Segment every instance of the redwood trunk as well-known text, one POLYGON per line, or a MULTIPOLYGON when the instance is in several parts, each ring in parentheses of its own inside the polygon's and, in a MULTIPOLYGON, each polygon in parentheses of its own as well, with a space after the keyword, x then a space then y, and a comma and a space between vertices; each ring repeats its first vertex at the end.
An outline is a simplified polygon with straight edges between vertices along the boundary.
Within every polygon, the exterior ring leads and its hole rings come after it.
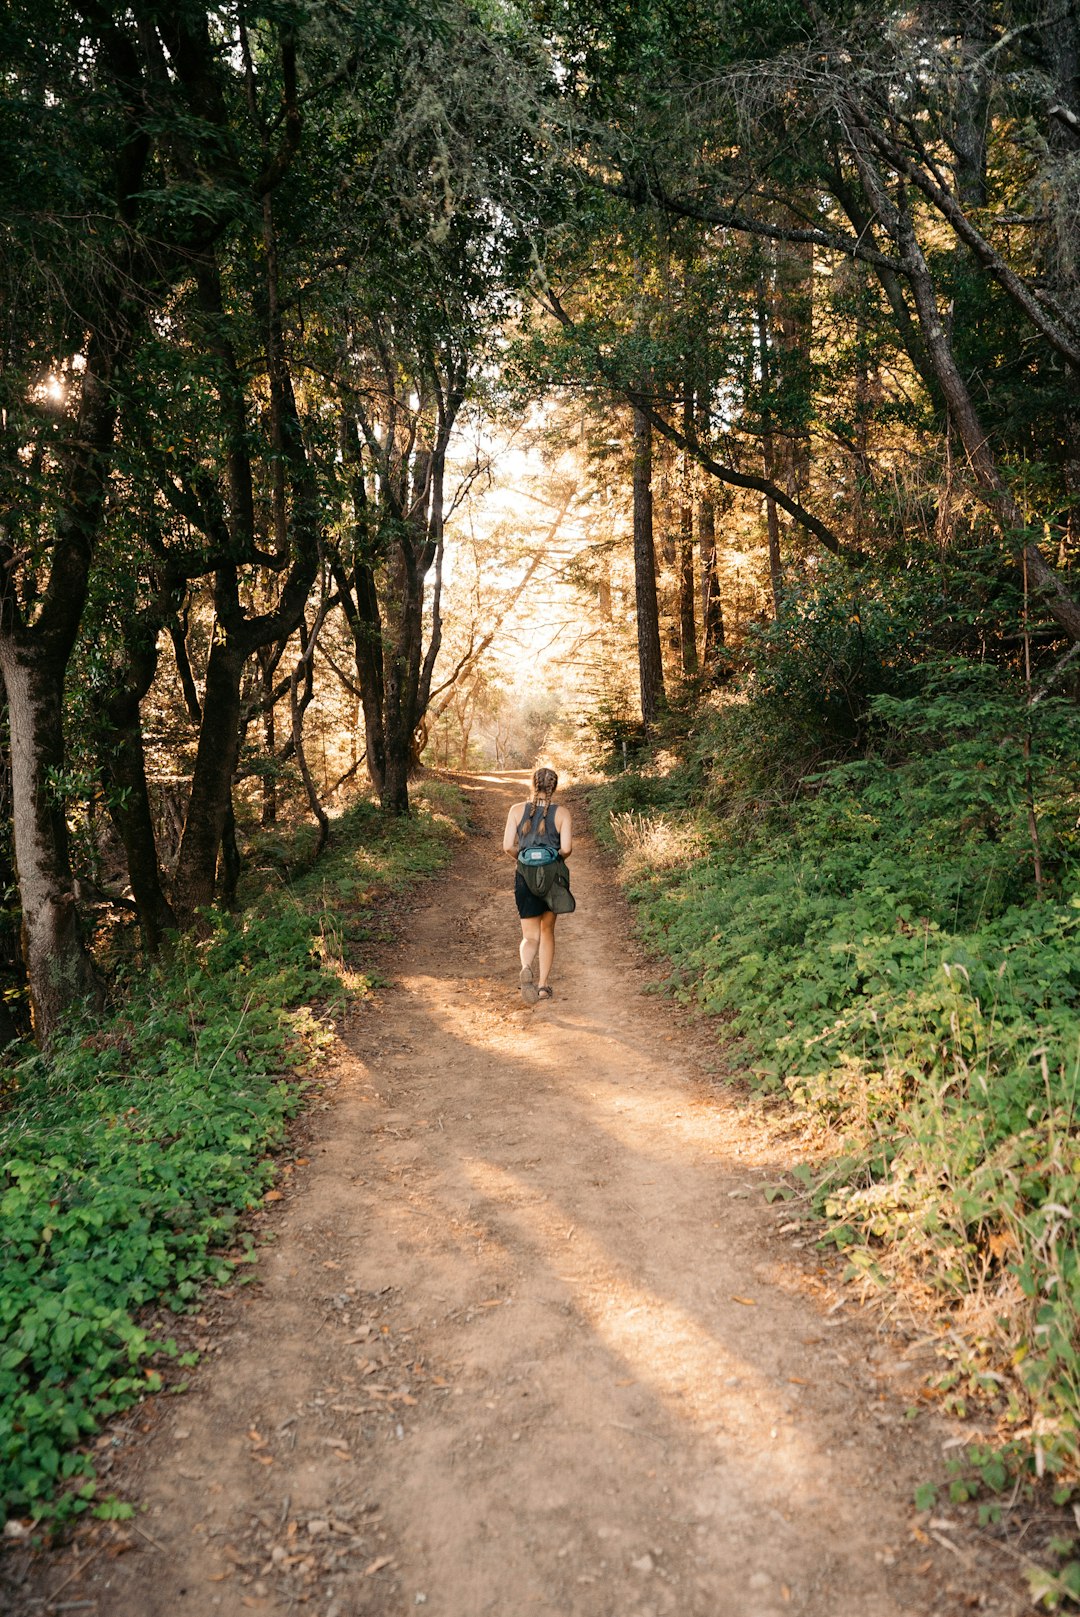
MULTIPOLYGON (((681 474, 682 478, 678 556, 679 610, 681 662, 684 675, 691 678, 698 673, 698 665, 693 536, 694 532, 694 480, 693 459, 687 450, 682 455, 681 474)), ((687 384, 684 405, 683 433, 688 440, 692 438, 694 427, 694 390, 687 384)))
POLYGON ((651 427, 645 412, 633 407, 633 537, 641 709, 643 722, 647 729, 654 726, 665 701, 656 583, 656 570, 653 532, 651 427))
POLYGON ((722 603, 716 565, 715 504, 707 495, 701 502, 698 511, 698 538, 701 572, 703 640, 703 662, 707 670, 713 668, 725 643, 725 632, 722 603))

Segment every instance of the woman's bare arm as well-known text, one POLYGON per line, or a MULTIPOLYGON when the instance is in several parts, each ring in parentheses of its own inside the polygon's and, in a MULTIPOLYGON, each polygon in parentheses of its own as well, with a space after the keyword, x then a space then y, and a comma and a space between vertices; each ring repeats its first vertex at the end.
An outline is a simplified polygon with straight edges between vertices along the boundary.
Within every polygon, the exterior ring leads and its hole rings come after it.
POLYGON ((525 809, 524 803, 518 803, 511 806, 509 810, 504 831, 503 844, 503 852, 512 855, 517 855, 517 829, 525 809))
POLYGON ((556 827, 559 831, 560 841, 560 855, 565 860, 571 853, 573 848, 572 821, 570 812, 563 807, 559 807, 556 816, 556 827))

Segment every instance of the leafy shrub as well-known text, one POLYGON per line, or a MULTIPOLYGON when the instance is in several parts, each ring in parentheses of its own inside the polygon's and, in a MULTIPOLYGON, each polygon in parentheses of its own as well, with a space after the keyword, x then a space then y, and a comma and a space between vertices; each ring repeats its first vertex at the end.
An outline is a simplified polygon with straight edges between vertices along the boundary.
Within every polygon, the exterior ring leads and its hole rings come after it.
POLYGON ((754 631, 748 646, 752 698, 774 712, 783 711, 810 736, 842 745, 862 737, 875 696, 910 694, 917 686, 919 669, 929 650, 926 625, 944 616, 921 574, 853 573, 849 568, 825 564, 808 577, 792 579, 785 594, 777 620, 754 631))
MULTIPOLYGON (((683 813, 696 839, 683 862, 635 860, 626 866, 643 937, 672 963, 671 991, 725 1017, 747 1048, 759 1080, 826 1119, 838 1136, 838 1153, 820 1192, 842 1242, 864 1242, 863 1263, 909 1268, 947 1295, 994 1367, 1013 1371, 1018 1422, 1040 1407, 1040 1465, 1080 1464, 1080 1251, 1071 1210, 1080 1198, 1080 879, 1076 843, 1080 714, 1070 705, 1048 699, 1033 706, 997 670, 962 663, 924 670, 921 695, 879 695, 869 705, 877 753, 827 768, 805 786, 803 799, 738 830, 697 808, 683 813), (1042 886, 1035 882, 1035 826, 1042 886)), ((663 837, 677 847, 670 809, 664 809, 663 837)), ((747 703, 746 724, 760 723, 762 711, 747 703)), ((721 751, 714 766, 722 774, 731 760, 721 751)))
POLYGON ((0 1127, 0 1488, 8 1513, 53 1514, 93 1508, 93 1463, 83 1444, 101 1421, 160 1384, 148 1361, 175 1348, 150 1338, 138 1314, 150 1302, 190 1308, 206 1282, 226 1279, 251 1255, 239 1221, 269 1188, 287 1124, 303 1102, 304 1073, 329 1035, 308 1008, 342 993, 342 984, 328 967, 350 926, 341 905, 363 909, 376 891, 399 888, 446 862, 447 824, 422 811, 405 823, 389 821, 366 807, 338 821, 336 848, 292 893, 278 890, 240 919, 212 914, 209 938, 182 943, 172 961, 129 985, 112 1014, 92 1027, 73 1028, 46 1059, 34 1052, 7 1068, 0 1127))

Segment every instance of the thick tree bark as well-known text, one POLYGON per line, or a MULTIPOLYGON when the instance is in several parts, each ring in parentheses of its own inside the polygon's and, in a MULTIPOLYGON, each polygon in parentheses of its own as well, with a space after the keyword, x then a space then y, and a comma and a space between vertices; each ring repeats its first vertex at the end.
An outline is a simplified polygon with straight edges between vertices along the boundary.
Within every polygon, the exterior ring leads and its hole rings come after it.
POLYGON ((657 600, 655 555, 653 534, 652 469, 652 443, 650 422, 645 412, 635 406, 633 410, 633 536, 640 698, 643 724, 648 728, 654 727, 665 704, 665 695, 657 600))
MULTIPOLYGON (((762 450, 764 475, 769 481, 775 480, 776 460, 771 401, 772 371, 767 304, 763 279, 759 279, 757 306, 759 365, 763 400, 762 415, 762 450)), ((766 510, 770 580, 773 600, 774 618, 780 616, 783 588, 779 517, 775 499, 770 495, 766 495, 766 510)))
MULTIPOLYGON (((8 905, 0 916, 0 983, 5 991, 0 997, 0 1048, 30 1030, 21 1009, 27 986, 26 970, 20 943, 19 911, 16 905, 8 905)), ((10 830, 12 815, 11 764, 6 692, 0 675, 0 889, 11 893, 18 885, 10 830)))
POLYGON ((144 950, 149 957, 159 953, 167 935, 177 929, 176 917, 164 891, 149 798, 140 714, 140 698, 136 691, 126 690, 109 700, 109 716, 112 736, 104 751, 103 766, 109 814, 124 845, 130 883, 135 900, 144 950))
POLYGON ((83 944, 78 923, 64 811, 52 776, 64 767, 62 716, 67 653, 32 639, 30 631, 17 644, 9 633, 0 635, 0 663, 8 696, 15 854, 23 921, 23 947, 29 984, 33 1027, 38 1041, 47 1046, 65 1014, 81 1002, 100 1009, 103 999, 101 986, 83 944))
POLYGON ((126 659, 115 687, 104 699, 104 717, 107 727, 100 743, 98 756, 109 815, 123 843, 145 952, 151 957, 159 952, 166 936, 178 926, 163 886, 146 775, 140 705, 153 684, 159 661, 158 645, 161 628, 173 614, 177 581, 171 578, 162 584, 157 602, 124 625, 123 635, 126 659))
POLYGON ((701 574, 701 609, 703 629, 703 645, 702 658, 705 669, 712 672, 725 643, 723 609, 716 564, 715 505, 706 495, 698 506, 698 539, 701 574))
POLYGON ((289 697, 293 747, 310 808, 317 825, 317 839, 311 863, 319 859, 327 843, 330 829, 329 819, 318 795, 308 764, 303 742, 303 717, 305 706, 299 699, 299 687, 302 678, 309 674, 314 640, 318 632, 318 622, 309 639, 305 636, 302 648, 303 655, 296 665, 290 678, 289 697))
POLYGON ((232 910, 236 905, 239 879, 242 867, 242 861, 238 839, 232 790, 230 786, 220 847, 218 879, 220 888, 220 902, 227 909, 232 910))
MULTIPOLYGON (((773 288, 772 326, 778 351, 783 357, 787 375, 797 392, 805 386, 811 359, 813 334, 814 250, 810 244, 779 244, 774 245, 775 261, 773 288)), ((782 460, 783 482, 790 497, 801 502, 806 498, 810 483, 811 447, 808 433, 801 422, 784 425, 780 456, 773 450, 771 469, 765 474, 772 480, 779 480, 782 460)))
POLYGON ((66 1008, 77 1001, 101 1004, 101 986, 84 947, 77 922, 66 822, 49 777, 63 771, 65 757, 62 720, 66 672, 86 601, 92 555, 102 517, 117 417, 113 384, 131 336, 127 322, 120 317, 107 342, 95 333, 89 342, 77 420, 71 434, 69 483, 56 522, 49 578, 40 612, 32 627, 24 624, 13 581, 14 559, 4 556, 4 581, 0 593, 0 664, 8 690, 12 765, 12 803, 15 855, 23 917, 23 947, 29 980, 35 1037, 47 1046, 66 1008))
POLYGON ((987 135, 990 124, 990 100, 986 83, 977 66, 992 40, 989 18, 981 8, 964 5, 955 8, 954 22, 960 43, 960 69, 953 75, 951 115, 945 119, 945 135, 954 156, 954 171, 958 196, 965 207, 983 208, 987 201, 987 135))
MULTIPOLYGON (((241 679, 247 652, 242 636, 223 627, 220 612, 208 660, 200 729, 191 790, 173 885, 173 902, 180 923, 188 927, 195 919, 199 910, 213 904, 218 855, 230 808, 233 777, 238 759, 241 711, 241 679)), ((235 592, 235 574, 223 586, 235 592)))
MULTIPOLYGON (((681 662, 684 675, 692 679, 698 671, 697 630, 695 604, 694 540, 694 465, 692 456, 684 449, 681 456, 680 522, 678 546, 678 585, 681 662)), ((687 380, 684 401, 684 433, 688 440, 694 436, 694 395, 692 386, 687 380)))
POLYGON ((261 693, 264 705, 262 714, 264 751, 267 767, 261 778, 261 825, 265 828, 272 828, 277 823, 278 797, 276 767, 276 704, 274 698, 274 675, 277 660, 272 654, 272 648, 265 646, 258 649, 256 656, 260 672, 261 693))

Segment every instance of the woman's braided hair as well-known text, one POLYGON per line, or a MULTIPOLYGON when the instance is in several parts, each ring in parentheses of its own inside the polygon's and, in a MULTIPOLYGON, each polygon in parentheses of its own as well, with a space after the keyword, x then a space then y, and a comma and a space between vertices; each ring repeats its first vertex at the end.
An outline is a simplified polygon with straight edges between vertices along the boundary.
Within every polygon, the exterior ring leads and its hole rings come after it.
POLYGON ((558 777, 555 771, 548 767, 540 767, 534 773, 532 779, 534 798, 533 804, 528 806, 531 810, 522 826, 521 836, 530 835, 533 829, 533 820, 538 812, 541 816, 536 829, 538 835, 546 834, 548 813, 551 799, 558 785, 558 777))

